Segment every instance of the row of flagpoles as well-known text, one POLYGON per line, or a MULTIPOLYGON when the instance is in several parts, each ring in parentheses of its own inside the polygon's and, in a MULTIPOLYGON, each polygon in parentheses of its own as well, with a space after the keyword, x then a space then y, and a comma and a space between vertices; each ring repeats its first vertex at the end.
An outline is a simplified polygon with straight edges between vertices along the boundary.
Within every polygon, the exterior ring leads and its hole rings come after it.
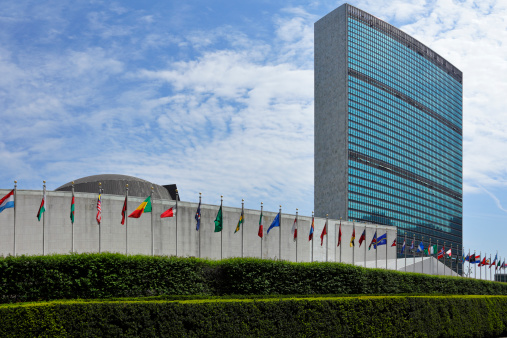
MULTIPOLYGON (((420 253, 422 257, 425 254, 430 256, 436 254, 438 260, 444 258, 449 257, 453 260, 452 247, 445 251, 445 243, 438 252, 438 239, 436 244, 432 245, 430 240, 429 247, 425 249, 422 240, 416 250, 414 246, 415 236, 409 251, 413 253, 415 266, 415 254, 420 253)), ((506 268, 505 258, 502 264, 496 255, 494 260, 484 258, 480 260, 481 255, 469 254, 465 257, 463 253, 462 263, 469 262, 468 276, 471 270, 470 264, 475 264, 480 268, 484 266, 495 266, 495 270, 506 268)), ((139 218, 144 213, 152 213, 153 187, 152 192, 128 217, 139 218)), ((46 186, 43 180, 43 193, 41 202, 36 218, 43 221, 43 254, 45 254, 44 235, 44 229, 45 223, 44 214, 47 209, 46 186)), ((16 188, 16 180, 14 188, 0 200, 0 212, 8 208, 15 208, 16 188)), ((99 227, 99 252, 101 252, 101 233, 100 228, 102 217, 102 198, 103 190, 100 182, 98 191, 96 220, 99 227)), ((367 249, 377 249, 377 246, 386 245, 386 269, 387 267, 387 232, 377 237, 377 230, 374 235, 367 249)), ((214 232, 223 232, 223 214, 222 210, 223 196, 221 196, 221 203, 214 222, 214 232)), ((74 185, 72 185, 72 192, 70 212, 70 218, 72 225, 72 252, 74 252, 74 232, 75 204, 74 185)), ((176 239, 178 230, 177 215, 178 193, 176 189, 176 204, 162 213, 159 217, 163 218, 176 216, 176 239)), ((201 192, 195 217, 196 223, 196 229, 199 233, 199 258, 201 249, 200 240, 201 202, 201 192)), ((128 183, 127 185, 124 204, 121 213, 121 224, 127 226, 128 183)), ((328 217, 320 235, 322 247, 326 235, 326 261, 328 261, 328 217)), ((298 208, 296 214, 292 228, 291 233, 296 244, 296 262, 297 260, 298 220, 298 208)), ((264 235, 263 224, 263 204, 261 201, 258 235, 261 239, 261 259, 262 257, 262 239, 264 235)), ((279 211, 267 229, 266 234, 276 227, 280 227, 281 213, 281 205, 279 211)), ((244 215, 244 204, 243 199, 240 217, 234 231, 235 234, 242 229, 245 220, 244 215)), ((312 219, 309 231, 308 239, 313 242, 315 229, 314 216, 312 211, 312 219)), ((341 220, 338 231, 337 247, 340 247, 340 260, 341 262, 342 234, 341 220)), ((406 236, 399 254, 405 258, 405 272, 407 255, 406 236)), ((355 243, 355 227, 353 223, 353 230, 349 246, 354 249, 355 243)), ((366 239, 366 229, 365 227, 358 241, 360 247, 366 239)), ((153 219, 151 223, 152 242, 151 249, 154 255, 153 219)), ((281 257, 281 234, 279 230, 279 257, 281 257)), ((126 231, 126 253, 128 253, 128 231, 126 231)), ((241 251, 243 257, 243 230, 242 232, 241 251)), ((390 247, 397 247, 395 238, 390 247)), ((311 259, 313 262, 313 244, 312 247, 311 259)), ((176 255, 178 255, 177 240, 176 242, 176 255)), ((14 237, 15 233, 15 213, 14 215, 14 237)), ((422 264, 422 273, 424 273, 424 264, 422 264)), ((223 249, 221 243, 221 259, 223 249)), ((366 265, 366 250, 365 252, 365 267, 366 265)), ((14 242, 14 255, 16 254, 14 242)))

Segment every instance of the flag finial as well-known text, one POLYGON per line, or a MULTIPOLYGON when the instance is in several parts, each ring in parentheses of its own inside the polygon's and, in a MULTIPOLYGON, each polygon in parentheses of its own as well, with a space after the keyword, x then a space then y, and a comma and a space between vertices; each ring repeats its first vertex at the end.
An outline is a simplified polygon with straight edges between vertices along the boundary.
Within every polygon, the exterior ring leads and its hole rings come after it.
POLYGON ((18 181, 14 180, 14 183, 17 184, 17 182, 18 181))
POLYGON ((296 211, 298 211, 298 208, 296 208, 296 211))
POLYGON ((43 181, 44 185, 46 182, 44 179, 43 181))
POLYGON ((328 214, 326 214, 326 217, 328 217, 328 214))
POLYGON ((199 193, 200 197, 202 193, 200 191, 199 193))
POLYGON ((242 202, 244 202, 244 199, 242 199, 242 202))
POLYGON ((128 184, 126 184, 126 188, 128 188, 128 184))
POLYGON ((101 182, 99 182, 99 186, 101 186, 101 182))

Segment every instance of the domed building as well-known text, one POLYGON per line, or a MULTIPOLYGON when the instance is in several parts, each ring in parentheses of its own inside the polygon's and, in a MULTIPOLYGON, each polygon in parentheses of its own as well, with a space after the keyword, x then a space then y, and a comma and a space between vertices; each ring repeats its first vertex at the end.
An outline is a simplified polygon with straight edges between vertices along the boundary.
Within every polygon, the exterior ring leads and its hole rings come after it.
POLYGON ((153 187, 153 199, 176 200, 176 184, 166 185, 162 186, 136 177, 116 174, 100 174, 77 179, 72 182, 69 182, 55 189, 55 191, 72 191, 72 184, 74 184, 74 191, 77 192, 98 193, 99 189, 99 182, 103 193, 105 194, 120 195, 125 195, 126 187, 128 183, 129 196, 143 197, 144 198, 150 195, 151 191, 151 187, 153 187))

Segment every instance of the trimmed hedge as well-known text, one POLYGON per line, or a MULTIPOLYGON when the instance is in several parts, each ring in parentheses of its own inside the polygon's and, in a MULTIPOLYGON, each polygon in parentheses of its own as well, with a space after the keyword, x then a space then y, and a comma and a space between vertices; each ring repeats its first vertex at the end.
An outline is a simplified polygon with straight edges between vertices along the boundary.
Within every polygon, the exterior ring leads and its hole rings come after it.
POLYGON ((114 336, 130 337, 145 336, 169 336, 173 337, 188 336, 294 336, 421 337, 425 336, 440 337, 485 337, 507 335, 507 296, 457 296, 395 297, 391 296, 375 297, 360 297, 250 300, 208 300, 172 302, 166 301, 110 302, 67 302, 0 306, 0 337, 44 336, 59 337, 91 337, 114 336))
POLYGON ((0 258, 0 303, 7 303, 62 299, 84 299, 126 297, 139 297, 163 295, 238 295, 343 294, 460 294, 507 295, 507 284, 456 277, 445 277, 376 269, 369 269, 341 263, 297 263, 249 258, 239 258, 220 261, 213 261, 191 258, 138 256, 127 256, 120 254, 102 253, 104 254, 82 254, 39 256, 25 256, 0 258))

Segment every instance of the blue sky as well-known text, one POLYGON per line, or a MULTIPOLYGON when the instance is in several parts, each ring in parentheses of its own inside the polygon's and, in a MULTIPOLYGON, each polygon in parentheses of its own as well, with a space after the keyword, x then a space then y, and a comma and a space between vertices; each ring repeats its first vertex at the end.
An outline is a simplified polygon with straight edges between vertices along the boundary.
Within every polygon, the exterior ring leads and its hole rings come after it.
MULTIPOLYGON (((344 2, 338 1, 78 1, 21 1, 0 1, 0 187, 7 189, 17 180, 19 189, 40 189, 44 179, 51 190, 76 178, 103 173, 115 173, 135 176, 160 184, 176 183, 184 201, 197 201, 199 192, 203 193, 203 203, 219 204, 221 194, 225 205, 239 207, 243 197, 247 208, 258 209, 262 200, 266 210, 276 211, 281 203, 283 212, 310 215, 313 208, 313 23, 344 2)), ((507 91, 507 3, 501 0, 453 1, 405 1, 359 0, 350 3, 400 28, 430 47, 464 72, 464 247, 507 255, 502 243, 507 234, 507 133, 506 95, 507 91)))

